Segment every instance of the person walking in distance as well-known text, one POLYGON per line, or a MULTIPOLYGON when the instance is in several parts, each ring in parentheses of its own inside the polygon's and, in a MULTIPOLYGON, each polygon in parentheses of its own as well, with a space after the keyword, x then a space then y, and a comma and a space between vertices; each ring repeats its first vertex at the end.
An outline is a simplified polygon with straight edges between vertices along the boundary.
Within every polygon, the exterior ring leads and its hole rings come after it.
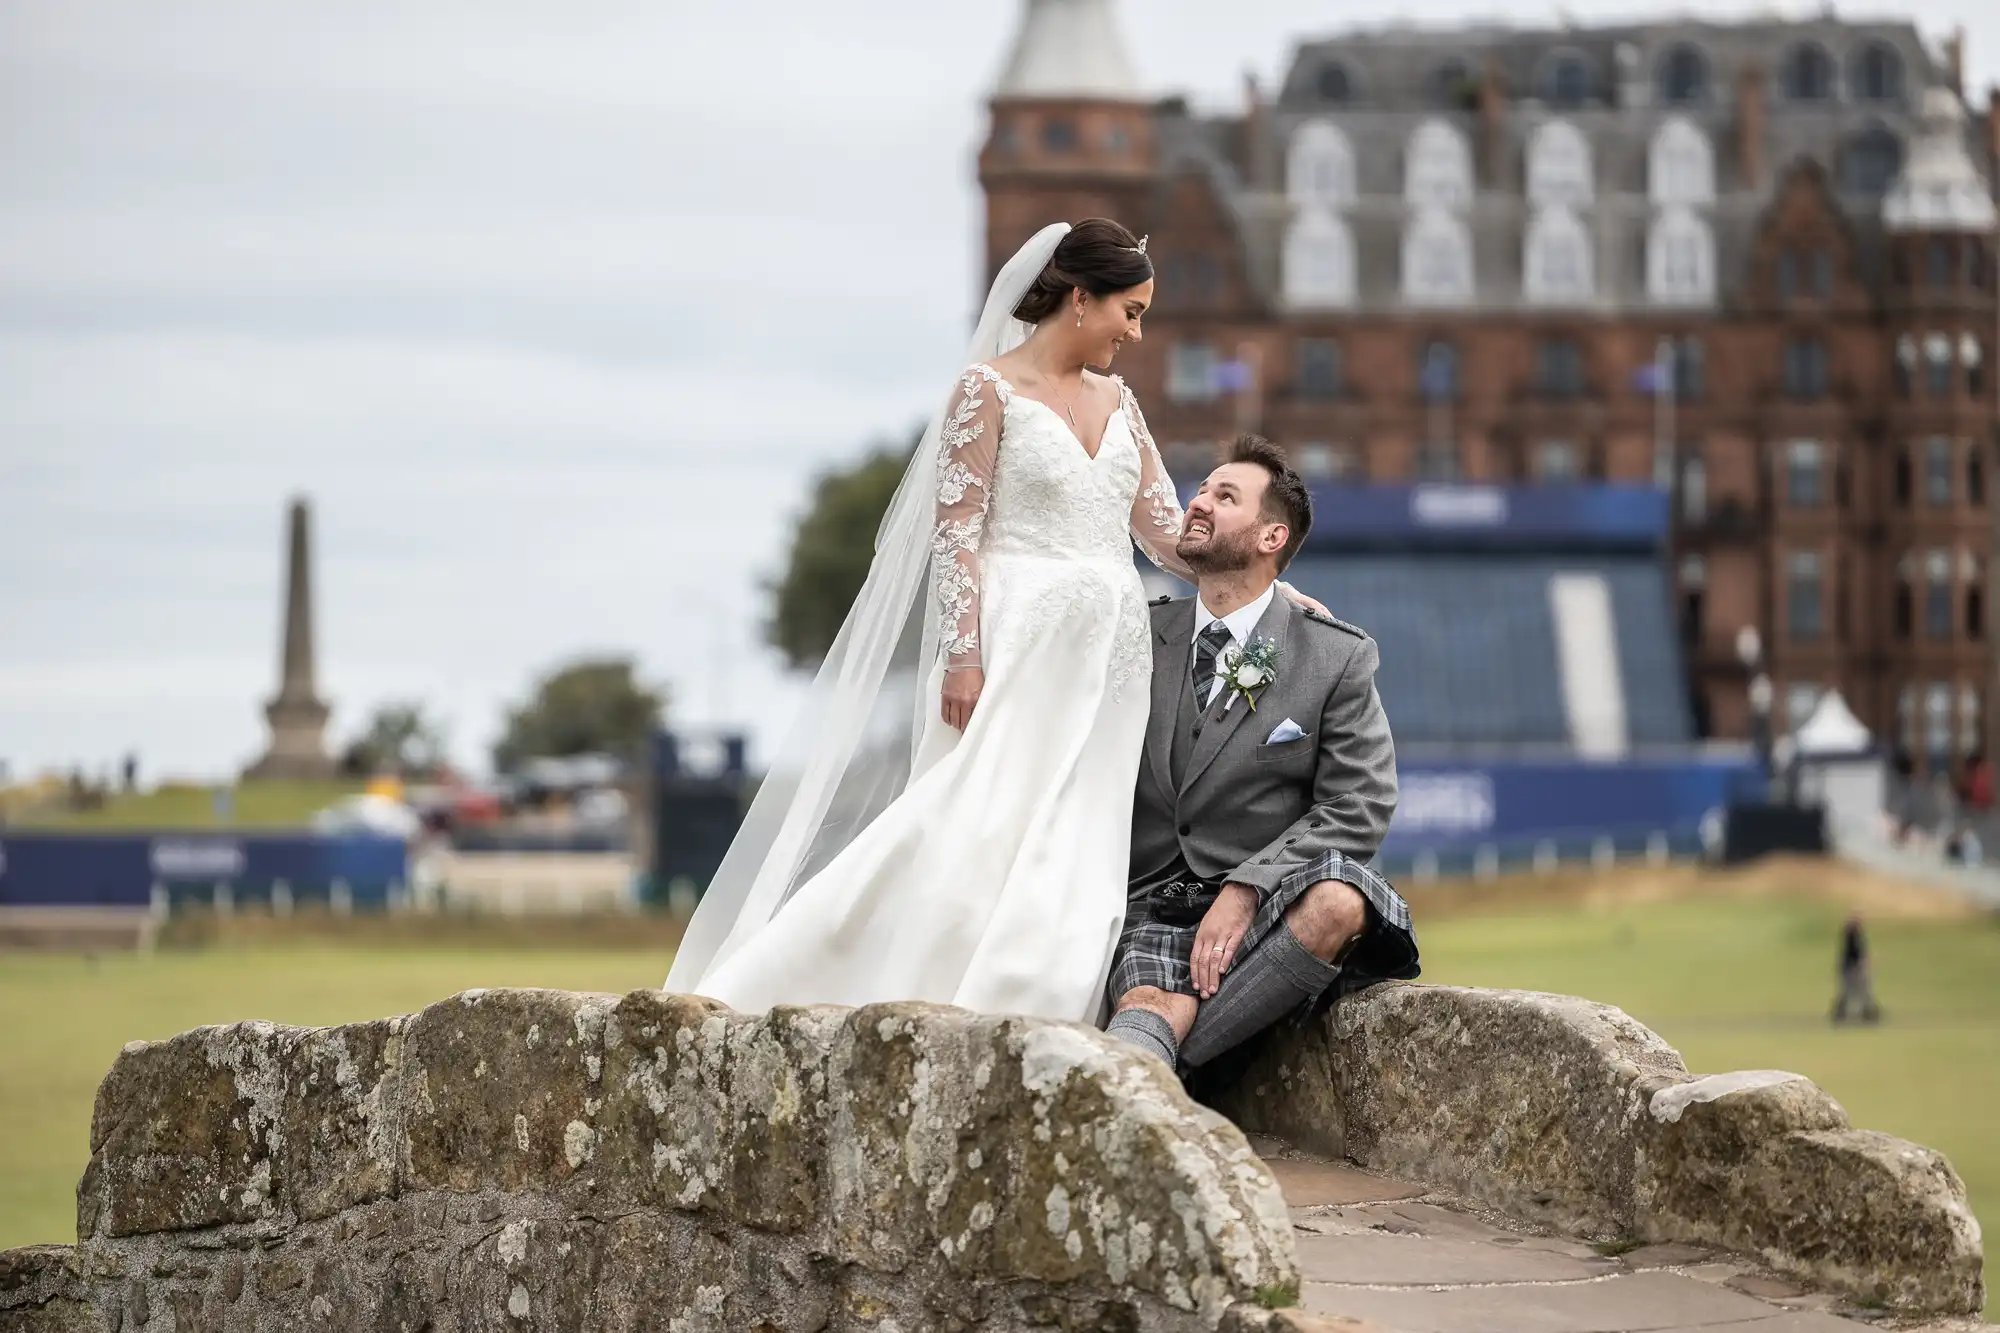
POLYGON ((1862 1022, 1877 1023, 1881 1015, 1873 993, 1866 941, 1859 913, 1849 915, 1843 931, 1840 964, 1839 989, 1831 1018, 1836 1024, 1846 1022, 1851 1007, 1857 1010, 1862 1022))

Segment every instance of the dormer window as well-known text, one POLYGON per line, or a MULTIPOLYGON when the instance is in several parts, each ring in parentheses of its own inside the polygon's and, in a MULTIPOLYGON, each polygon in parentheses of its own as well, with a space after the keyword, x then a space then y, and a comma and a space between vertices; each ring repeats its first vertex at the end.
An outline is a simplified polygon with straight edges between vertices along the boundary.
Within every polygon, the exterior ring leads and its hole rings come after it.
POLYGON ((1073 121, 1059 119, 1045 122, 1042 129, 1042 143, 1046 151, 1057 154, 1068 154, 1076 151, 1079 143, 1078 130, 1073 121))
POLYGON ((1790 101, 1802 103, 1823 103, 1833 100, 1836 68, 1831 57, 1818 43, 1804 42, 1793 47, 1784 59, 1782 83, 1785 95, 1790 101))
POLYGON ((1691 45, 1681 44, 1670 49, 1661 59, 1657 73, 1659 100, 1667 106, 1689 106, 1706 102, 1709 92, 1709 68, 1707 60, 1699 50, 1691 45))
POLYGON ((1351 101, 1353 94, 1353 80, 1346 66, 1337 62, 1321 67, 1316 78, 1316 90, 1320 100, 1331 105, 1344 106, 1351 101))
POLYGON ((1861 48, 1854 59, 1850 80, 1853 95, 1860 100, 1879 103, 1898 102, 1902 97, 1902 61, 1896 51, 1885 43, 1871 42, 1861 48))
POLYGON ((1583 106, 1591 97, 1591 74, 1589 65, 1580 54, 1573 52, 1561 52, 1554 56, 1548 64, 1543 86, 1543 99, 1553 107, 1567 109, 1583 106))

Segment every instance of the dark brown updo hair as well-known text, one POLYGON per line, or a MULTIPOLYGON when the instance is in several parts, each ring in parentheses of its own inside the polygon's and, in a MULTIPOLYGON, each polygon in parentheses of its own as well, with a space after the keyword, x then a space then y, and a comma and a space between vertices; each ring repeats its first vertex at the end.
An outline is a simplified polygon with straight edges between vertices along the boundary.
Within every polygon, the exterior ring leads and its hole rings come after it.
POLYGON ((1076 224, 1060 241, 1050 261, 1013 311, 1015 318, 1036 325, 1063 307, 1073 289, 1079 288, 1095 297, 1132 288, 1155 277, 1150 259, 1138 248, 1141 241, 1117 221, 1094 217, 1076 224))

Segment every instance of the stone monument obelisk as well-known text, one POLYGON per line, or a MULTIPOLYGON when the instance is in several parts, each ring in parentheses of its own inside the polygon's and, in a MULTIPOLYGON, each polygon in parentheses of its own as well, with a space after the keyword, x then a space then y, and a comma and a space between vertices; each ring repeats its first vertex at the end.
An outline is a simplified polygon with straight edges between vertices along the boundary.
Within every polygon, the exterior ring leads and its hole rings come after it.
POLYGON ((331 709, 316 694, 313 642, 310 561, 310 509, 305 499, 294 499, 289 510, 288 568, 279 691, 264 708, 272 735, 265 755, 245 771, 244 778, 291 780, 332 778, 337 768, 324 749, 324 729, 331 709))

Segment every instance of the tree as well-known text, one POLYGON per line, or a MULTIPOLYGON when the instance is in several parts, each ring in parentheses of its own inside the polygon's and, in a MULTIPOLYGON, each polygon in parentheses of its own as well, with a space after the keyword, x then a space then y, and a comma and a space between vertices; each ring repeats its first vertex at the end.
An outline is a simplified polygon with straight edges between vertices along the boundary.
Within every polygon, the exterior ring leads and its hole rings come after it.
POLYGON ((443 725, 426 716, 422 703, 414 701, 390 701, 377 706, 364 732, 348 746, 342 757, 342 767, 352 775, 394 774, 401 777, 420 777, 434 775, 446 762, 446 730, 443 725))
POLYGON ((494 749, 495 767, 509 773, 527 759, 604 752, 637 764, 641 759, 666 704, 665 693, 639 683, 630 658, 584 659, 561 668, 538 682, 532 699, 509 712, 503 736, 494 749))
POLYGON ((789 666, 799 669, 815 668, 829 650, 869 571, 877 531, 921 434, 902 446, 879 446, 852 468, 824 471, 816 481, 811 504, 796 526, 783 578, 770 585, 771 612, 765 627, 767 641, 782 652, 789 666))

